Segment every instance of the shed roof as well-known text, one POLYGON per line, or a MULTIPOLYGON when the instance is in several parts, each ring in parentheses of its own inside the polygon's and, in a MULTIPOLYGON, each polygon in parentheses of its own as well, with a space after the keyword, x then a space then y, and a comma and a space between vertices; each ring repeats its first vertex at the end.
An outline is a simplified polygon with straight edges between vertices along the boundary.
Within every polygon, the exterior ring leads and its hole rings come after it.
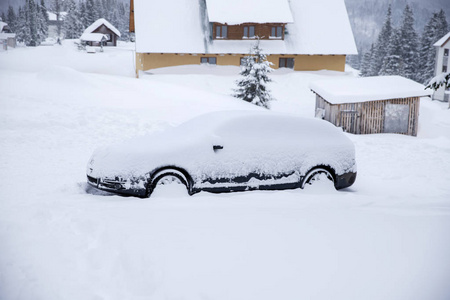
POLYGON ((107 36, 103 34, 99 33, 83 33, 81 37, 80 36, 80 40, 84 41, 95 42, 99 42, 108 40, 107 36))
POLYGON ((209 20, 211 22, 226 23, 230 25, 234 24, 251 23, 292 23, 293 19, 288 1, 289 0, 248 0, 244 1, 240 0, 229 0, 225 1, 221 0, 206 0, 207 11, 209 20))
POLYGON ((104 18, 100 18, 84 30, 83 34, 87 33, 91 33, 101 26, 102 25, 104 25, 112 31, 118 36, 120 37, 121 35, 118 29, 117 29, 110 23, 105 19, 104 18))
POLYGON ((136 51, 143 53, 195 53, 244 54, 249 52, 253 40, 212 40, 210 22, 214 21, 231 24, 245 22, 253 20, 263 23, 274 22, 272 15, 286 23, 286 31, 285 40, 262 40, 260 46, 266 54, 299 54, 312 55, 316 54, 333 55, 357 54, 356 46, 345 6, 344 0, 277 0, 229 0, 237 5, 231 5, 229 1, 217 0, 209 0, 205 2, 188 0, 134 0, 136 42, 136 51), (241 7, 245 10, 251 7, 258 10, 258 14, 247 12, 251 19, 239 11, 241 7), (149 18, 147 14, 158 11, 149 18), (255 1, 263 4, 252 6, 255 1), (164 23, 164 31, 160 28, 164 23), (203 8, 202 3, 207 3, 203 8))
POLYGON ((437 42, 433 45, 437 47, 441 47, 445 44, 450 40, 450 32, 447 33, 447 34, 437 41, 437 42))
POLYGON ((377 77, 351 78, 345 78, 320 80, 311 82, 309 87, 314 92, 318 94, 327 101, 333 104, 351 103, 402 98, 429 96, 433 93, 429 90, 425 90, 425 86, 409 79, 399 76, 379 76, 377 77))
POLYGON ((4 27, 8 26, 8 24, 4 22, 0 21, 0 32, 2 32, 4 27))

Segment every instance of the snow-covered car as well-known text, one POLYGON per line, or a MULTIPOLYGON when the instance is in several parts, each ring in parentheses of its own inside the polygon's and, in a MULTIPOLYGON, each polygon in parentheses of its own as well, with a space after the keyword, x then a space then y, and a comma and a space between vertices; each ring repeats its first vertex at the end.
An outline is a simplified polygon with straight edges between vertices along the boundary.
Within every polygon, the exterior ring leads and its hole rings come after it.
POLYGON ((87 180, 90 185, 99 189, 120 194, 142 197, 150 196, 159 183, 175 180, 185 185, 190 195, 202 191, 217 192, 240 191, 258 189, 284 189, 301 188, 313 183, 319 176, 327 178, 333 182, 336 190, 351 186, 356 178, 356 166, 354 145, 340 129, 329 123, 318 119, 309 119, 268 112, 240 111, 225 111, 206 114, 164 131, 132 139, 125 142, 97 149, 87 164, 87 180))

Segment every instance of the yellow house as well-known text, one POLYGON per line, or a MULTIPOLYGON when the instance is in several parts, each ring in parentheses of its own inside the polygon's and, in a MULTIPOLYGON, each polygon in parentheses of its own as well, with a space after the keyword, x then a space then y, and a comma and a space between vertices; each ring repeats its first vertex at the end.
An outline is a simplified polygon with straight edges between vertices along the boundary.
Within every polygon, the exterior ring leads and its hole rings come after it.
POLYGON ((130 31, 136 34, 136 76, 141 71, 164 67, 193 64, 240 65, 257 38, 260 38, 260 45, 274 68, 289 68, 300 71, 306 71, 326 69, 344 72, 346 55, 357 54, 356 48, 345 5, 344 0, 198 0, 131 0, 130 21, 130 31))

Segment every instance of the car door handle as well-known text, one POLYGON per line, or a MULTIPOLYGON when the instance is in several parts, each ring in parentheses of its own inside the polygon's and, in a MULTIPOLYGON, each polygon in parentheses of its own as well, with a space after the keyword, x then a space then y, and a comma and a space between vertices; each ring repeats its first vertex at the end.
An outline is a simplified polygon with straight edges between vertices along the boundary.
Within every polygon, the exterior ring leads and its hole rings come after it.
POLYGON ((215 153, 216 152, 219 150, 223 149, 223 146, 221 145, 213 145, 213 149, 215 153))

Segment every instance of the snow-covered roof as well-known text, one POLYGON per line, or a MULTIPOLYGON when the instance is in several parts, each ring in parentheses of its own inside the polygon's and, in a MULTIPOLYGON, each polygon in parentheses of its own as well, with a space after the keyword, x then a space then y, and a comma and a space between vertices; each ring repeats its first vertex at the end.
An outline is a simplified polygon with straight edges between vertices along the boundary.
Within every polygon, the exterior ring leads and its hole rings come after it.
POLYGON ((244 1, 240 0, 229 0, 225 1, 221 0, 206 0, 207 11, 209 20, 211 22, 226 23, 229 25, 247 23, 289 23, 293 22, 293 18, 291 12, 288 0, 248 0, 244 1))
MULTIPOLYGON (((250 40, 211 40, 211 27, 209 22, 236 23, 247 19, 239 10, 247 11, 256 0, 232 0, 228 1, 214 0, 206 0, 206 7, 202 7, 197 1, 187 0, 135 0, 134 5, 136 36, 136 51, 143 53, 212 53, 225 54, 230 53, 243 54, 248 53, 254 41, 250 40), (231 19, 226 22, 225 17, 231 19)), ((269 15, 282 19, 287 23, 285 40, 261 40, 261 47, 266 54, 300 54, 311 55, 315 54, 336 55, 357 54, 357 51, 344 0, 258 0, 265 5, 255 6, 264 18, 253 12, 248 14, 262 23, 273 22, 269 15), (288 6, 292 19, 289 17, 288 6)))
POLYGON ((101 26, 102 25, 104 25, 112 31, 118 36, 120 37, 121 35, 118 29, 116 29, 113 25, 103 18, 100 18, 84 30, 83 34, 87 33, 91 33, 101 26))
POLYGON ((440 47, 441 47, 445 44, 450 40, 450 32, 448 32, 448 33, 436 42, 433 46, 440 47))
POLYGON ((8 24, 4 22, 1 22, 0 20, 0 32, 2 32, 4 27, 6 27, 8 24))
POLYGON ((99 42, 108 40, 107 36, 103 34, 99 33, 83 33, 81 37, 80 36, 80 40, 85 41, 95 42, 99 42))
POLYGON ((314 92, 318 94, 327 101, 333 104, 350 103, 371 101, 392 99, 414 97, 430 96, 433 92, 429 90, 425 90, 425 86, 409 79, 399 76, 379 76, 377 77, 351 78, 345 78, 320 80, 311 82, 309 87, 314 92))
POLYGON ((14 38, 16 37, 16 34, 14 33, 0 33, 0 39, 5 40, 3 39, 14 38))

